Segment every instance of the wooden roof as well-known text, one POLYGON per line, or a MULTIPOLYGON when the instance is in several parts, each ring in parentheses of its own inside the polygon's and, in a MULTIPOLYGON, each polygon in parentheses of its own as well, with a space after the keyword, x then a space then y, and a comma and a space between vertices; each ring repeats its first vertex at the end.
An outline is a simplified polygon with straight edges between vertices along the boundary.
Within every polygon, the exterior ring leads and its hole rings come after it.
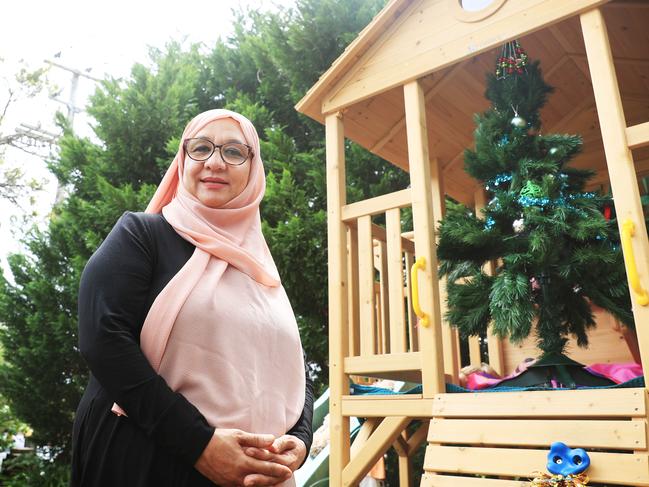
MULTIPOLYGON (((477 183, 463 171, 463 150, 473 145, 474 113, 483 111, 490 105, 484 97, 486 73, 491 72, 504 42, 518 37, 532 60, 539 59, 546 81, 556 88, 542 112, 543 133, 573 133, 583 135, 584 149, 571 165, 596 169, 598 173, 592 186, 607 185, 607 175, 599 125, 578 14, 602 4, 607 26, 628 126, 649 121, 649 0, 569 0, 495 0, 492 13, 486 19, 469 22, 462 15, 458 0, 392 0, 300 101, 296 109, 323 123, 325 113, 340 111, 344 112, 345 136, 403 169, 408 170, 402 84, 413 79, 421 79, 425 91, 431 156, 439 159, 443 167, 445 191, 460 201, 471 203, 477 183)), ((649 175, 649 147, 633 150, 638 175, 649 175)))

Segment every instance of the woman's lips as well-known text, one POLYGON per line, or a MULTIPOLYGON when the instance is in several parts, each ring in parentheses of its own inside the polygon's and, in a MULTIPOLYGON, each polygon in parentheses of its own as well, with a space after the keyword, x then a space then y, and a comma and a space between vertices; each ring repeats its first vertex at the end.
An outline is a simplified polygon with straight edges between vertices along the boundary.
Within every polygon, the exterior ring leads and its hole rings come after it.
POLYGON ((219 189, 223 188, 229 184, 225 181, 220 179, 203 179, 205 180, 201 180, 202 184, 208 189, 219 189))

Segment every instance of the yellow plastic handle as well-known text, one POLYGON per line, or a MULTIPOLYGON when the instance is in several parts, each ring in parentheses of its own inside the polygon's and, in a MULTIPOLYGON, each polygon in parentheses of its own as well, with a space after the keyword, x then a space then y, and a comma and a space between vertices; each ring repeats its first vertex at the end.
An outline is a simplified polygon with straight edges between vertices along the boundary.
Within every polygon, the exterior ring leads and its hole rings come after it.
POLYGON ((645 306, 649 304, 649 295, 647 292, 641 285, 637 270, 631 239, 635 233, 635 225, 631 219, 626 219, 622 225, 622 245, 626 263, 626 267, 630 283, 638 304, 645 306))
POLYGON ((418 257, 416 261, 412 266, 411 271, 412 300, 414 311, 420 320, 420 324, 425 327, 429 327, 429 316, 421 310, 419 302, 418 277, 418 269, 425 269, 426 261, 424 257, 418 257))

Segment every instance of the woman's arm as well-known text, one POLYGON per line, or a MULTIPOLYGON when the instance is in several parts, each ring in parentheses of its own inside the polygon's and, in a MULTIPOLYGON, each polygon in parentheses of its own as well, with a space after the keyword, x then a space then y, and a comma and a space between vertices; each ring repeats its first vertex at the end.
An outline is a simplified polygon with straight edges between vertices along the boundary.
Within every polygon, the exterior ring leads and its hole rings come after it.
POLYGON ((213 436, 214 430, 199 411, 180 394, 171 390, 163 379, 153 369, 139 347, 139 332, 147 311, 145 307, 151 286, 154 258, 149 232, 142 217, 131 213, 127 213, 122 216, 108 236, 88 262, 81 278, 79 297, 79 340, 81 353, 93 374, 108 393, 129 415, 123 421, 132 421, 158 444, 171 450, 193 466, 213 436))

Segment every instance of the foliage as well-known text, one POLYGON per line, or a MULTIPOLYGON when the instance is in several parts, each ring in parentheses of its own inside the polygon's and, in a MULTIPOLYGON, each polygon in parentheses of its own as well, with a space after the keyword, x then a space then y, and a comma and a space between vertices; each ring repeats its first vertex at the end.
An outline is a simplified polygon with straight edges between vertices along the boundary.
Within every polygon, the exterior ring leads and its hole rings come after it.
MULTIPOLYGON (((128 79, 110 79, 102 83, 87 107, 100 143, 75 136, 60 117, 58 122, 64 131, 57 156, 49 161, 50 170, 66 188, 68 197, 54 209, 47 230, 32 230, 25 240, 28 252, 10 257, 14 282, 0 278, 0 342, 13 351, 1 369, 0 389, 18 416, 33 426, 36 443, 57 447, 56 461, 62 464, 69 460, 69 437, 74 411, 87 380, 87 370, 78 353, 76 323, 78 282, 86 261, 124 210, 143 210, 175 152, 185 123, 196 113, 221 106, 241 112, 255 122, 262 140, 262 154, 268 175, 267 195, 261 207, 264 231, 299 322, 304 348, 316 374, 316 389, 323 389, 327 381, 327 311, 326 204, 323 131, 320 125, 296 113, 293 106, 384 2, 376 0, 299 0, 296 8, 263 13, 258 11, 241 12, 233 34, 205 53, 195 46, 185 47, 173 41, 163 49, 152 49, 150 66, 135 64, 128 79)), ((351 201, 406 187, 407 175, 350 143, 347 149, 351 201)))
MULTIPOLYGON (((15 164, 8 164, 5 158, 5 151, 7 147, 13 147, 33 154, 33 149, 27 141, 28 137, 17 131, 5 134, 7 117, 14 106, 24 100, 33 98, 51 88, 47 79, 45 68, 30 70, 22 63, 19 70, 9 79, 3 77, 0 82, 3 86, 2 95, 0 99, 0 199, 6 200, 19 207, 21 199, 43 188, 43 182, 33 178, 27 178, 23 169, 15 164)), ((0 63, 4 62, 0 57, 0 63)))
POLYGON ((460 205, 451 205, 440 227, 439 255, 442 273, 448 276, 448 319, 464 336, 484 334, 490 323, 496 335, 519 341, 530 335, 533 320, 538 319, 536 330, 539 348, 545 353, 563 351, 569 336, 575 336, 580 347, 588 344, 587 331, 595 325, 590 304, 605 308, 626 325, 634 325, 615 219, 607 220, 602 214, 603 206, 612 204, 610 198, 584 190, 592 172, 568 167, 568 162, 581 150, 581 137, 570 135, 540 134, 541 124, 539 112, 552 90, 543 80, 538 63, 527 65, 525 73, 501 79, 489 74, 486 96, 492 103, 491 108, 476 117, 475 149, 465 150, 465 170, 485 185, 490 201, 480 217, 460 205), (483 263, 496 261, 496 273, 492 276, 483 272, 483 263))
POLYGON ((14 457, 8 458, 3 464, 3 470, 0 474, 0 485, 7 487, 68 487, 70 479, 70 473, 67 465, 50 461, 34 453, 25 453, 14 457))

